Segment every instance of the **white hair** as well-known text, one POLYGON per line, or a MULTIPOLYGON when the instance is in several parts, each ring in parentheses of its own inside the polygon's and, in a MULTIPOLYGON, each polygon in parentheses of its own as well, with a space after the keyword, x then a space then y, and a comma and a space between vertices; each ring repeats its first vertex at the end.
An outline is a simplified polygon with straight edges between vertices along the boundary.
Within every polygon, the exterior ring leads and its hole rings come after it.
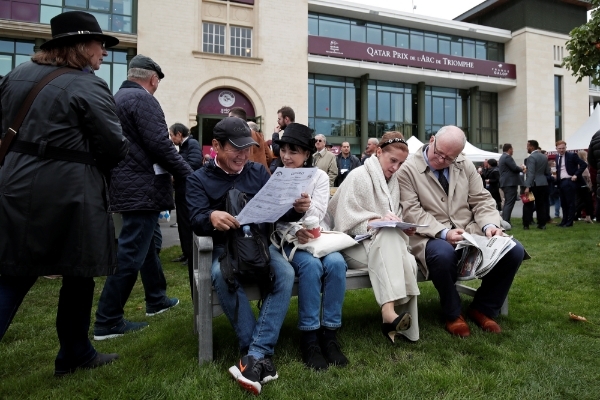
POLYGON ((139 68, 130 68, 127 74, 127 78, 130 80, 140 80, 144 81, 150 79, 156 72, 150 70, 139 68))
POLYGON ((369 138, 368 141, 369 144, 373 144, 378 145, 379 141, 377 138, 369 138))
POLYGON ((252 121, 248 121, 247 123, 250 129, 255 132, 260 132, 260 128, 259 128, 258 124, 252 121))

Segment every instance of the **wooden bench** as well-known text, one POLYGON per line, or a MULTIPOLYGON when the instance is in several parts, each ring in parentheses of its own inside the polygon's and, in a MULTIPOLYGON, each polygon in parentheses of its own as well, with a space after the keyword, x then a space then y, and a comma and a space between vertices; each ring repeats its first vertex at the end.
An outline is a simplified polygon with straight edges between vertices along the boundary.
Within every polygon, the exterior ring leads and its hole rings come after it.
MULTIPOLYGON (((199 363, 213 360, 213 336, 212 319, 223 313, 217 295, 212 286, 211 273, 213 241, 211 237, 199 237, 194 235, 193 243, 194 247, 193 261, 194 275, 194 331, 198 336, 198 351, 199 363)), ((372 288, 367 269, 348 269, 346 276, 346 290, 372 288)), ((244 287, 248 300, 260 300, 258 287, 244 287)), ((474 296, 477 289, 457 283, 456 288, 459 293, 474 296)), ((506 299, 501 310, 501 314, 508 315, 508 299, 506 299)), ((427 281, 419 270, 417 282, 427 281)), ((292 295, 297 296, 297 279, 293 288, 292 295)))

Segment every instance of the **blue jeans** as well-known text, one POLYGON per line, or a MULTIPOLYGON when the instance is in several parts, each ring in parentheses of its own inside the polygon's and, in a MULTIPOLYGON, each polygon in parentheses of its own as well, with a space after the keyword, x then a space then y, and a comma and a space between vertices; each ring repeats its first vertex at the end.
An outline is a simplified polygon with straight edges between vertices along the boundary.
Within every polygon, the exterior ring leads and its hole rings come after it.
MULTIPOLYGON (((319 259, 308 252, 298 249, 290 263, 299 279, 298 284, 298 311, 299 317, 298 328, 303 331, 315 330, 323 326, 329 328, 340 328, 342 318, 342 307, 345 294, 347 265, 342 255, 338 252, 331 253, 319 259), (321 309, 322 307, 322 322, 320 319, 321 309), (323 295, 321 300, 321 291, 323 295)), ((284 248, 288 258, 293 246, 287 244, 284 248)))
MULTIPOLYGON (((62 281, 62 286, 60 290, 56 321, 56 328, 60 345, 59 351, 55 361, 55 370, 60 371, 66 371, 80 366, 93 359, 97 353, 91 344, 88 335, 95 282, 92 277, 75 277, 63 276, 62 281)), ((15 277, 3 275, 0 278, 0 340, 1 340, 15 315, 25 296, 36 281, 38 277, 15 277)))
MULTIPOLYGON (((461 315, 461 301, 455 286, 457 278, 457 267, 463 250, 455 251, 453 246, 444 240, 440 239, 430 239, 427 243, 425 252, 429 276, 438 292, 440 297, 440 301, 445 318, 449 321, 453 321, 461 315)), ((481 279, 482 282, 475 295, 470 307, 494 319, 498 315, 508 293, 515 275, 520 266, 524 256, 524 248, 519 242, 513 239, 517 244, 500 259, 494 268, 481 279)))
POLYGON ((166 303, 168 299, 166 295, 166 281, 157 252, 156 243, 158 239, 155 229, 158 222, 159 212, 154 211, 148 212, 130 212, 122 214, 123 226, 118 241, 118 269, 117 273, 107 277, 98 305, 95 326, 99 328, 114 327, 124 319, 124 307, 129 297, 137 279, 138 272, 140 272, 145 293, 146 308, 158 307, 166 303))
POLYGON ((278 251, 274 251, 270 249, 271 265, 275 276, 275 280, 272 292, 267 295, 263 302, 257 320, 254 315, 249 301, 241 284, 235 293, 229 292, 229 287, 221 274, 219 256, 224 253, 224 246, 217 246, 213 249, 212 258, 212 282, 218 296, 222 309, 232 325, 238 338, 240 350, 260 353, 269 356, 274 354, 274 347, 277 342, 280 330, 286 315, 289 306, 294 279, 294 270, 278 251), (239 302, 237 321, 234 320, 237 301, 239 302))

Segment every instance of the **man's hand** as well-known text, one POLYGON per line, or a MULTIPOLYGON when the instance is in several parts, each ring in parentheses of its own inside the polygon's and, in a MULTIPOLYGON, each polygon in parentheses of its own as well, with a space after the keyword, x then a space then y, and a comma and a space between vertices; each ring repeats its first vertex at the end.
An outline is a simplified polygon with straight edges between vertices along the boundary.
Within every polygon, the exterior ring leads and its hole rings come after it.
POLYGON ((276 125, 274 131, 274 133, 279 133, 281 131, 281 127, 278 125, 276 125))
POLYGON ((527 194, 529 193, 529 188, 525 188, 524 193, 527 194))
POLYGON ((227 231, 231 229, 236 229, 240 227, 239 223, 233 216, 228 213, 224 211, 213 211, 210 215, 210 219, 211 223, 216 230, 223 231, 227 231))
POLYGON ((465 231, 462 229, 452 229, 447 232, 446 237, 446 241, 450 243, 451 245, 456 246, 456 245, 459 241, 463 240, 463 236, 462 235, 465 231))
POLYGON ((298 239, 299 244, 304 244, 308 242, 312 239, 314 239, 314 236, 307 230, 303 228, 301 228, 296 232, 296 236, 298 239))
POLYGON ((573 182, 577 181, 577 177, 578 176, 575 175, 571 176, 571 181, 573 181, 573 182))
POLYGON ((311 203, 311 199, 308 193, 302 193, 300 198, 295 200, 294 204, 293 202, 293 207, 296 212, 301 213, 305 213, 309 208, 311 203))
POLYGON ((501 228, 495 227, 490 227, 485 231, 486 237, 490 238, 494 236, 503 236, 503 232, 501 228))
POLYGON ((404 229, 403 231, 406 235, 411 236, 413 236, 416 232, 416 227, 411 227, 413 228, 404 229))

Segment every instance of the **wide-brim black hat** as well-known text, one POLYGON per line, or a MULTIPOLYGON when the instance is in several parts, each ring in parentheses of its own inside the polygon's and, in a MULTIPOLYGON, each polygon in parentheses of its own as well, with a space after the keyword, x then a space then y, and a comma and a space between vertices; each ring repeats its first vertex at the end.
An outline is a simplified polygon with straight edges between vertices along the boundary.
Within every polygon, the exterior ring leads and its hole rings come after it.
POLYGON ((315 140, 313 136, 313 130, 305 125, 298 123, 292 123, 287 125, 280 139, 275 141, 275 143, 280 145, 287 144, 293 144, 301 147, 312 152, 316 152, 315 144, 315 140))
POLYGON ((88 40, 95 38, 105 43, 105 48, 116 46, 120 42, 117 38, 103 33, 95 17, 91 14, 80 11, 70 11, 58 15, 52 18, 50 22, 52 35, 52 39, 46 42, 39 47, 44 50, 65 44, 88 40))

